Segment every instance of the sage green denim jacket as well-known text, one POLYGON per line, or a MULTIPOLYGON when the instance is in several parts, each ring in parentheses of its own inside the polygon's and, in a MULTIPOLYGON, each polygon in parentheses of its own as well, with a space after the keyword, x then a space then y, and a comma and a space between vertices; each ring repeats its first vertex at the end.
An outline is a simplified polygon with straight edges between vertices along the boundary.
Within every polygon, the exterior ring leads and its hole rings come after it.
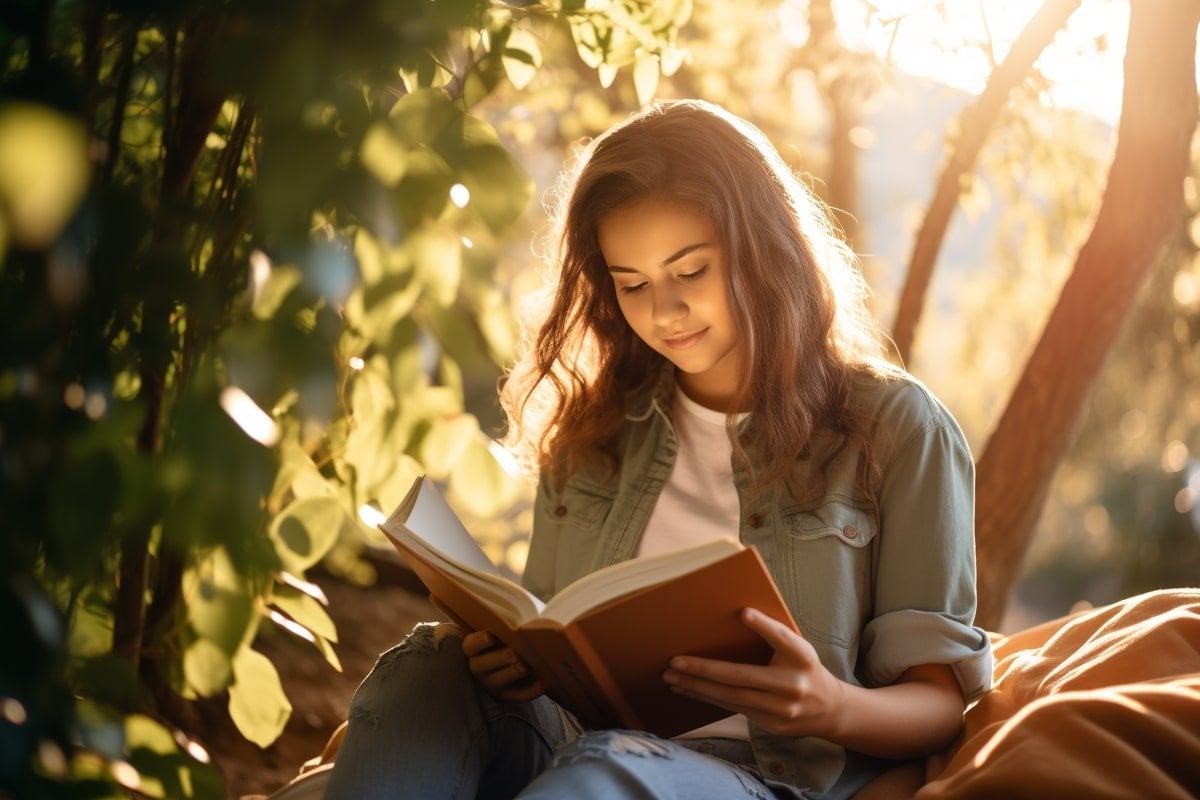
MULTIPOLYGON (((746 473, 734 465, 741 510, 740 539, 760 552, 801 630, 832 674, 851 684, 874 688, 894 682, 908 667, 926 663, 950 664, 968 702, 991 687, 992 657, 988 635, 975 626, 974 464, 966 442, 954 418, 924 386, 902 371, 885 376, 856 378, 852 400, 877 421, 871 438, 879 473, 865 493, 856 485, 858 446, 844 446, 828 465, 822 481, 819 458, 803 458, 796 464, 801 490, 792 494, 778 480, 751 498, 746 473)), ((523 583, 543 600, 589 572, 632 557, 676 456, 677 442, 670 415, 674 373, 667 369, 655 388, 631 405, 620 441, 620 462, 615 474, 602 467, 575 472, 560 489, 543 480, 538 489, 530 551, 523 583)), ((892 763, 850 751, 821 738, 777 736, 751 724, 751 741, 762 776, 771 785, 799 790, 804 797, 847 797, 892 763)))

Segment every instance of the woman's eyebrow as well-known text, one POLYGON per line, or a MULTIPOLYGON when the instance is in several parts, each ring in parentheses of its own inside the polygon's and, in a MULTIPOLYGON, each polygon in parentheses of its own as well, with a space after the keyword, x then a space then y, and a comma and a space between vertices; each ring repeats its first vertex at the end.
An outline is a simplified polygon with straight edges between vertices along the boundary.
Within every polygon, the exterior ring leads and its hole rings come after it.
MULTIPOLYGON (((659 264, 660 268, 668 266, 689 254, 697 250, 711 246, 710 242, 699 242, 684 246, 659 264)), ((633 268, 616 265, 611 265, 607 267, 610 272, 627 273, 639 272, 633 268)))

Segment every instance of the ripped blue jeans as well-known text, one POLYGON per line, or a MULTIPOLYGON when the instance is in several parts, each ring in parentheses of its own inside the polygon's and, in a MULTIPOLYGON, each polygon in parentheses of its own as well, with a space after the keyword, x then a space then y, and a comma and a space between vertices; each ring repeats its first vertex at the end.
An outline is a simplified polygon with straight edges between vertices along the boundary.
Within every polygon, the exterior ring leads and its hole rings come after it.
POLYGON ((421 624, 398 646, 386 651, 353 696, 348 727, 324 796, 329 800, 508 800, 513 797, 522 800, 773 800, 776 796, 757 776, 749 743, 727 739, 665 740, 644 733, 618 730, 584 731, 552 701, 544 697, 528 703, 506 704, 493 699, 472 677, 453 627, 421 624))

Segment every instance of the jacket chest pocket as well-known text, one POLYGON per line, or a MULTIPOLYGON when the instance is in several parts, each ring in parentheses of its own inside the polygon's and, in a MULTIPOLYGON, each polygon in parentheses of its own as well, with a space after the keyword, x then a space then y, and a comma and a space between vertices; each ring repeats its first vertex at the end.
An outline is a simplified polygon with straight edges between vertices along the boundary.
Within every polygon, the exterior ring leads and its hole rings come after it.
POLYGON ((570 481, 562 490, 546 494, 536 510, 539 515, 538 527, 550 534, 555 543, 554 592, 560 590, 592 569, 604 539, 605 525, 611 514, 616 498, 616 492, 588 483, 570 481))
POLYGON ((577 484, 568 484, 562 491, 555 494, 546 505, 543 511, 547 516, 547 522, 568 528, 587 530, 598 529, 604 522, 612 508, 615 498, 615 492, 589 485, 577 484))
POLYGON ((815 507, 784 509, 775 568, 781 591, 797 617, 797 622, 805 636, 848 648, 856 643, 871 603, 869 576, 874 541, 878 531, 875 516, 868 510, 840 501, 831 501, 815 507))

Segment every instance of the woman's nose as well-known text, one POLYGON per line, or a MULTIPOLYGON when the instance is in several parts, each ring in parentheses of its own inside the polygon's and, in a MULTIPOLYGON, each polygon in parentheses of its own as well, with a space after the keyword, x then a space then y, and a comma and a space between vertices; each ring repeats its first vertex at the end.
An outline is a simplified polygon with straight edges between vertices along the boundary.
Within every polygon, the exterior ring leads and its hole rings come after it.
POLYGON ((672 324, 686 316, 688 307, 681 292, 675 286, 668 285, 654 289, 652 314, 654 324, 661 328, 669 328, 672 324))

